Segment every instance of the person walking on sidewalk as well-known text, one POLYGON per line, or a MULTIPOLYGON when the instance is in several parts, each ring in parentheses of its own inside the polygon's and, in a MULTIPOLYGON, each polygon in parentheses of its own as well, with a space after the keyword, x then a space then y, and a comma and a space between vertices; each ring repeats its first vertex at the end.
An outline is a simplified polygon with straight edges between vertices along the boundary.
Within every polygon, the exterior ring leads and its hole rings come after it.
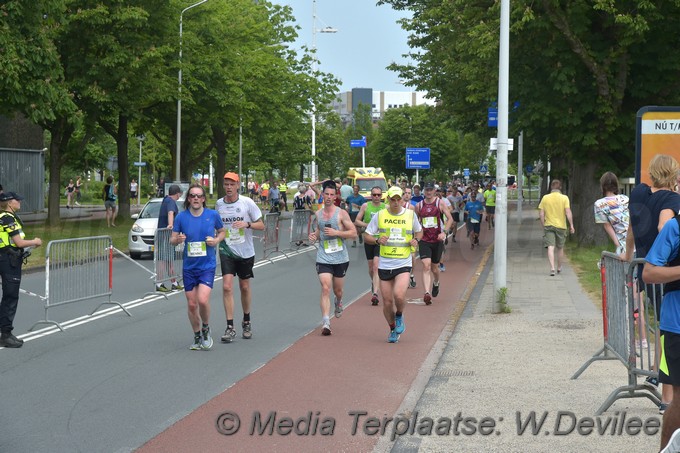
POLYGON ((22 275, 22 266, 25 252, 24 248, 42 246, 41 238, 25 239, 23 224, 17 213, 20 209, 23 198, 14 192, 0 192, 0 276, 2 280, 2 298, 0 302, 0 347, 19 348, 23 346, 24 341, 14 336, 12 332, 14 327, 13 322, 19 302, 19 293, 22 275))
MULTIPOLYGON (((629 201, 630 220, 626 237, 626 249, 624 258, 627 262, 632 260, 634 254, 636 258, 645 258, 648 252, 658 235, 667 222, 672 219, 680 210, 680 195, 674 191, 680 169, 680 164, 671 156, 660 154, 651 159, 648 169, 648 173, 652 182, 652 188, 643 183, 635 187, 631 193, 629 201)), ((638 291, 644 290, 646 297, 653 301, 658 322, 662 309, 662 301, 659 287, 647 285, 640 266, 638 270, 638 291)), ((665 384, 662 388, 662 396, 659 411, 662 415, 673 398, 673 394, 671 386, 665 384)), ((651 376, 645 380, 645 385, 655 388, 658 386, 658 379, 651 376)), ((661 348, 657 337, 657 344, 655 350, 655 368, 659 369, 659 352, 661 348)))
MULTIPOLYGON (((157 230, 168 229, 172 230, 176 218, 179 212, 176 201, 181 197, 182 193, 180 186, 173 184, 168 188, 168 193, 161 202, 158 219, 157 230)), ((158 243, 160 260, 158 262, 159 272, 163 279, 166 275, 173 276, 175 271, 173 265, 175 250, 169 243, 164 243, 158 243)), ((176 279, 172 276, 171 280, 172 290, 180 290, 184 287, 179 285, 176 279)), ((162 283, 156 285, 156 291, 161 292, 167 292, 171 291, 162 283)))
POLYGON ((192 184, 189 188, 185 202, 185 210, 178 215, 174 222, 172 235, 170 241, 174 245, 185 243, 183 259, 183 278, 185 294, 188 306, 188 316, 194 335, 194 340, 190 347, 191 350, 208 350, 212 347, 213 343, 209 325, 210 313, 210 296, 214 281, 216 265, 216 248, 225 236, 225 229, 222 220, 216 211, 206 208, 204 188, 198 184, 192 184))
POLYGON ((114 182, 114 179, 112 175, 109 175, 106 180, 107 184, 103 187, 103 196, 105 203, 107 225, 110 227, 115 227, 115 220, 117 212, 116 204, 117 196, 117 186, 114 182))
POLYGON ((225 239, 220 244, 219 249, 223 282, 223 302, 226 319, 226 330, 220 341, 230 343, 236 338, 236 332, 234 328, 234 293, 233 286, 235 276, 238 276, 243 316, 242 325, 242 339, 252 339, 251 312, 252 294, 250 281, 254 276, 253 269, 255 258, 255 251, 253 241, 253 230, 263 231, 265 227, 260 209, 253 200, 239 194, 239 175, 233 172, 229 172, 224 175, 223 186, 225 190, 225 196, 217 201, 216 208, 226 229, 225 239))
POLYGON ((68 184, 65 189, 66 191, 67 200, 66 207, 68 209, 73 209, 73 205, 75 200, 75 185, 73 179, 70 179, 68 184))
POLYGON ((566 241, 567 231, 567 220, 569 223, 569 230, 572 235, 575 231, 569 198, 561 193, 561 180, 555 179, 550 183, 551 193, 543 196, 539 205, 539 217, 544 230, 544 245, 547 249, 550 271, 551 276, 561 272, 561 266, 564 260, 564 246, 566 241), (555 249, 557 249, 557 258, 555 255, 555 249))
POLYGON ((323 184, 323 207, 315 214, 319 230, 309 233, 310 242, 320 241, 317 250, 316 269, 321 287, 320 305, 322 316, 322 335, 326 336, 331 335, 330 318, 330 293, 332 288, 334 295, 334 313, 336 318, 340 318, 344 309, 342 302, 344 280, 349 264, 349 256, 345 240, 356 238, 356 230, 347 212, 335 205, 335 200, 339 195, 335 182, 329 180, 323 184))
POLYGON ((82 196, 81 192, 82 182, 82 178, 83 177, 79 176, 78 177, 75 184, 76 199, 75 204, 76 206, 80 206, 81 196, 82 196))
POLYGON ((425 182, 424 187, 424 200, 415 205, 415 211, 423 231, 422 238, 419 242, 419 254, 423 267, 423 280, 425 293, 423 299, 426 305, 430 305, 433 297, 437 297, 439 290, 440 271, 439 264, 443 253, 446 234, 452 223, 452 216, 447 205, 436 196, 433 182, 425 182), (446 223, 442 229, 442 217, 446 217, 446 223))
POLYGON ((398 343, 401 334, 405 331, 404 312, 406 305, 406 294, 409 284, 409 275, 411 271, 411 251, 418 246, 418 242, 423 236, 421 225, 414 211, 404 208, 401 203, 403 192, 399 186, 392 186, 387 193, 389 207, 378 212, 371 220, 366 229, 364 240, 366 244, 379 244, 380 255, 378 265, 381 293, 383 297, 383 313, 389 327, 388 343, 398 343))
MULTIPOLYGON (((381 199, 382 195, 382 189, 378 185, 371 189, 371 201, 362 205, 356 218, 355 225, 362 229, 365 229, 378 212, 386 208, 381 199)), ((365 256, 368 262, 368 272, 371 283, 371 291, 372 295, 371 302, 373 306, 377 306, 379 302, 378 293, 379 286, 378 267, 378 260, 380 253, 379 245, 374 242, 369 244, 364 241, 365 256)))

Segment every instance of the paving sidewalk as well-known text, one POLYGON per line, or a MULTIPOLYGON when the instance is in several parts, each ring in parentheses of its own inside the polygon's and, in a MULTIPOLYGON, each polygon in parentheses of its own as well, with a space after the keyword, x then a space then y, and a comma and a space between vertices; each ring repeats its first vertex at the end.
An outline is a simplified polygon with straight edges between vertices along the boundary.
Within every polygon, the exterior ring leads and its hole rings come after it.
POLYGON ((550 278, 546 252, 542 245, 542 231, 536 210, 528 208, 524 213, 522 225, 517 225, 516 212, 511 212, 508 229, 507 283, 511 314, 491 314, 493 287, 493 258, 489 259, 460 319, 444 331, 444 350, 415 405, 403 402, 400 412, 411 418, 417 413, 416 435, 404 435, 394 443, 382 438, 375 450, 398 452, 624 452, 658 452, 660 429, 654 434, 628 434, 624 424, 634 416, 660 426, 662 418, 654 404, 646 398, 620 399, 600 417, 595 417, 595 412, 615 388, 627 384, 626 368, 618 361, 597 361, 576 380, 570 379, 574 372, 602 346, 602 311, 582 290, 574 273, 567 263, 560 274, 550 278), (475 417, 479 428, 482 417, 490 417, 495 425, 488 434, 475 433, 461 421, 456 435, 453 428, 445 435, 430 434, 418 436, 417 427, 427 426, 426 416, 432 418, 436 427, 440 418, 449 418, 454 424, 459 413, 463 417, 475 417), (545 414, 545 423, 533 433, 530 425, 522 434, 520 425, 533 413, 538 423, 545 414), (572 428, 575 419, 588 424, 591 416, 595 427, 589 435, 572 428), (597 432, 597 421, 602 425, 609 423, 603 434, 597 432))

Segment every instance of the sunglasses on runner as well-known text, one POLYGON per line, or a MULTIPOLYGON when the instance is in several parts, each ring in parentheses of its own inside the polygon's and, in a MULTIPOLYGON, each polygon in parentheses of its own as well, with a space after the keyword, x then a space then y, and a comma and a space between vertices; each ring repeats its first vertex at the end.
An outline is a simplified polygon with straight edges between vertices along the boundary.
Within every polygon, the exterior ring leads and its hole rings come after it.
POLYGON ((192 193, 188 194, 189 199, 190 198, 194 198, 198 199, 199 198, 203 198, 203 194, 199 194, 192 193))

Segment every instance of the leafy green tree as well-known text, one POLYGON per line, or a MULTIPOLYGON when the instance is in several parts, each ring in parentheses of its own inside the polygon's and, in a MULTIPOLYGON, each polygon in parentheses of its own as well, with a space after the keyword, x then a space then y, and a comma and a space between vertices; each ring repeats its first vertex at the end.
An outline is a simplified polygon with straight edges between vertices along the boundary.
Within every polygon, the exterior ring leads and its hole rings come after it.
MULTIPOLYGON (((647 105, 676 105, 680 101, 676 78, 680 62, 667 56, 673 53, 678 32, 674 25, 680 17, 680 1, 650 2, 646 0, 577 2, 533 1, 512 1, 510 48, 510 99, 520 101, 520 108, 512 114, 511 136, 521 130, 525 132, 525 161, 540 159, 552 162, 552 176, 566 179, 580 242, 592 243, 600 231, 592 221, 592 202, 598 195, 598 180, 602 170, 629 170, 634 158, 634 115, 640 107, 647 105)), ((421 0, 381 0, 397 9, 413 11, 412 18, 401 22, 410 33, 409 46, 423 50, 411 53, 414 64, 392 65, 409 84, 428 91, 439 99, 461 130, 481 136, 485 134, 485 111, 497 97, 498 75, 499 2, 461 0, 425 2, 421 0)))

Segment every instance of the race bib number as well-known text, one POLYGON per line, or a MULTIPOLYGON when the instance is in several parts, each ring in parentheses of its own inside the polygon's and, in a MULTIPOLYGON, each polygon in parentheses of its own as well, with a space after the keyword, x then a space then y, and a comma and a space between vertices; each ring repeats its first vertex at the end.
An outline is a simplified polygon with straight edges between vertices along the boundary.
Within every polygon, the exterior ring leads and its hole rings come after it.
POLYGON ((438 224, 438 220, 437 217, 425 217, 424 219, 423 217, 423 222, 422 226, 425 228, 436 228, 438 224))
POLYGON ((241 244, 245 242, 245 231, 242 227, 241 229, 237 228, 231 228, 226 231, 228 232, 227 243, 230 245, 234 245, 241 244))
POLYGON ((334 238, 332 239, 328 239, 324 241, 324 251, 327 253, 335 253, 339 252, 343 250, 343 243, 341 239, 339 238, 334 238))
POLYGON ((389 242, 405 242, 405 237, 403 233, 403 230, 399 228, 390 228, 389 242))
POLYGON ((470 220, 471 223, 480 223, 480 221, 478 219, 472 218, 470 220))
POLYGON ((198 257, 207 256, 207 246, 206 242, 201 241, 201 242, 188 242, 187 257, 198 257))

